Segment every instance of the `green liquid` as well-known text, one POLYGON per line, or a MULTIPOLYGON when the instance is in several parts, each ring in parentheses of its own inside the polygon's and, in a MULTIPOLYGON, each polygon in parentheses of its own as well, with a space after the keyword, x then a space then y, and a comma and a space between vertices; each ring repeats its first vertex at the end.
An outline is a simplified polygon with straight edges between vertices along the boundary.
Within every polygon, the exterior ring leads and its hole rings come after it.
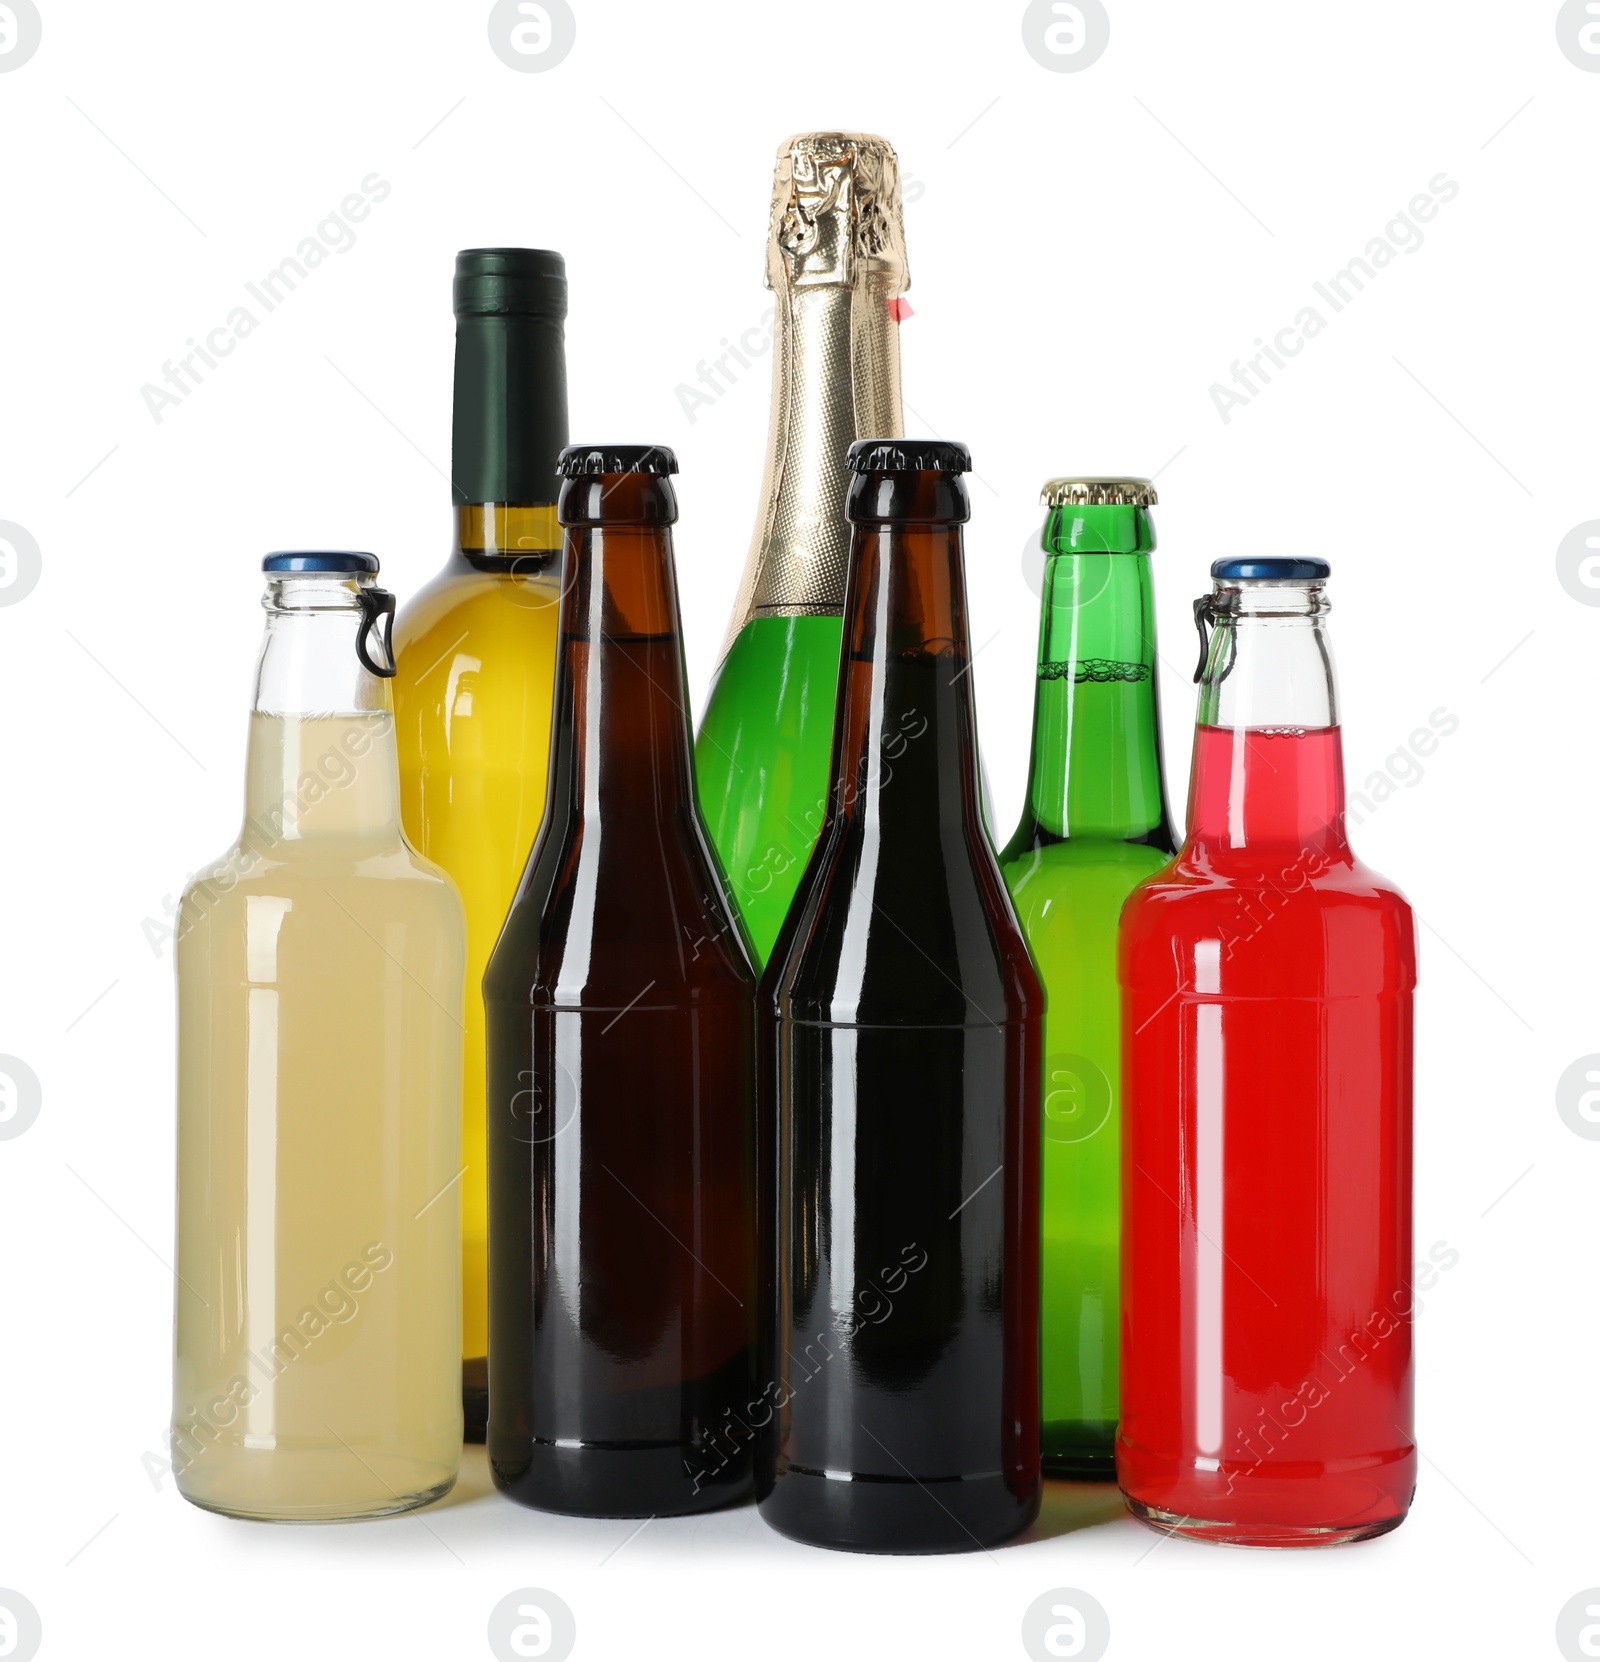
POLYGON ((1093 506, 1056 512, 1046 526, 1047 563, 1027 807, 1000 864, 1047 993, 1042 1100, 1041 1442, 1044 1467, 1051 1475, 1110 1479, 1119 1406, 1121 1134, 1121 1013, 1117 974, 1118 926, 1123 903, 1136 884, 1165 864, 1174 850, 1163 793, 1148 548, 1154 541, 1141 509, 1093 506))
POLYGON ((837 616, 755 618, 745 625, 722 665, 709 697, 696 745, 696 771, 702 812, 742 915, 760 966, 765 964, 820 831, 827 792, 843 620, 837 616))
POLYGON ((1168 856, 1158 848, 1094 838, 1075 839, 1030 851, 1002 868, 1042 980, 1048 989, 1042 1105, 1042 1452, 1048 1469, 1062 1474, 1110 1476, 1118 1406, 1120 1163, 1120 1005, 1116 965, 1118 920, 1123 902, 1136 884, 1166 863, 1168 856))

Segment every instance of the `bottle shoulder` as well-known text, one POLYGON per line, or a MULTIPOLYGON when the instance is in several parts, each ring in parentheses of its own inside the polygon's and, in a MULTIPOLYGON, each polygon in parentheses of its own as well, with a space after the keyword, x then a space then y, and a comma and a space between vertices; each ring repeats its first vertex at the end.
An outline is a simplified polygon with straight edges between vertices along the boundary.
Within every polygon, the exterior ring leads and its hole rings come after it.
POLYGON ((485 980, 485 994, 498 1001, 554 1003, 564 1007, 612 1008, 647 995, 654 1004, 680 996, 693 1003, 695 989, 724 984, 753 999, 757 978, 748 941, 704 833, 692 824, 678 824, 649 836, 612 837, 558 811, 547 821, 494 951, 485 980))
POLYGON ((553 637, 559 610, 561 583, 559 559, 549 570, 531 573, 477 570, 457 554, 397 611, 394 629, 396 656, 402 659, 415 648, 436 645, 440 631, 447 627, 471 636, 474 631, 497 632, 517 623, 537 623, 542 617, 553 637))
POLYGON ((255 982, 332 973, 379 971, 384 954, 421 985, 439 979, 443 988, 460 987, 466 959, 466 927, 462 900, 448 877, 402 845, 334 853, 324 848, 283 858, 282 851, 241 843, 198 873, 184 887, 174 928, 180 974, 238 973, 255 982))
POLYGON ((307 839, 294 845, 259 843, 243 838, 193 875, 185 885, 180 904, 187 907, 194 899, 210 904, 228 895, 251 896, 336 894, 341 884, 406 883, 436 889, 447 904, 460 908, 460 895, 448 873, 416 852, 403 838, 379 840, 331 838, 307 839))
POLYGON ((1224 990, 1251 996, 1319 996, 1409 989, 1416 978, 1415 919, 1400 889, 1345 851, 1339 858, 1286 851, 1243 862, 1235 851, 1215 862, 1187 845, 1175 860, 1134 889, 1122 910, 1120 959, 1125 980, 1164 985, 1210 955, 1225 966, 1224 990))
POLYGON ((1144 842, 1097 836, 1077 836, 1069 838, 1010 845, 997 859, 1013 900, 1020 905, 1023 897, 1061 893, 1108 884, 1124 883, 1129 887, 1162 871, 1175 857, 1170 848, 1144 842))
POLYGON ((447 563, 399 606, 395 615, 394 632, 397 652, 405 649, 478 591, 478 586, 471 581, 474 574, 456 568, 453 563, 447 563))
POLYGON ((1043 1014, 1044 993, 1018 919, 987 841, 974 848, 969 834, 960 839, 969 846, 938 862, 874 860, 869 839, 845 837, 820 843, 763 979, 762 1006, 785 1019, 855 1025, 957 1026, 998 1025, 1043 1014))
POLYGON ((1270 891, 1305 897, 1305 906, 1327 908, 1366 904, 1409 914, 1409 903, 1397 885, 1364 863, 1348 849, 1319 851, 1287 847, 1213 852, 1186 841, 1178 853, 1142 881, 1128 905, 1204 905, 1222 892, 1270 891))
POLYGON ((1001 864, 1017 917, 1035 953, 1080 948, 1096 937, 1115 934, 1121 910, 1132 889, 1157 872, 1172 858, 1167 851, 1142 844, 1083 838, 1033 847, 1001 864))
POLYGON ((747 623, 735 638, 714 677, 701 718, 697 748, 698 764, 718 775, 720 790, 724 774, 742 772, 778 746, 816 751, 825 759, 831 747, 843 622, 837 614, 789 618, 755 618, 747 623))
POLYGON ((544 602, 535 605, 513 579, 474 572, 440 574, 400 613, 395 632, 397 674, 392 683, 405 820, 408 830, 430 845, 454 823, 473 827, 469 835, 496 837, 515 826, 511 840, 523 856, 537 826, 558 671, 559 594, 552 585, 544 602))

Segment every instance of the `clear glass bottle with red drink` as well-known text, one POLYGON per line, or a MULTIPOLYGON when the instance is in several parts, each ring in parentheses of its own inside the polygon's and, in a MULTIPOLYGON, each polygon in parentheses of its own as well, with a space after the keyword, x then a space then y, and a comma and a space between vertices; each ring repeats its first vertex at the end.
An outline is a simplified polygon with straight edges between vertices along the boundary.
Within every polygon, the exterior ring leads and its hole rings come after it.
POLYGON ((1116 1455, 1118 1481, 1135 1513, 1158 1528, 1194 1538, 1255 1545, 1327 1545, 1380 1534, 1403 1521, 1414 1489, 1417 1456, 1412 1432, 1411 1123, 1414 918, 1402 894, 1358 860, 1347 843, 1340 728, 1325 627, 1327 563, 1308 559, 1219 560, 1212 594, 1195 604, 1204 648, 1187 839, 1174 861, 1135 889, 1123 911, 1119 969, 1124 1009, 1124 1097, 1122 1401, 1116 1455))

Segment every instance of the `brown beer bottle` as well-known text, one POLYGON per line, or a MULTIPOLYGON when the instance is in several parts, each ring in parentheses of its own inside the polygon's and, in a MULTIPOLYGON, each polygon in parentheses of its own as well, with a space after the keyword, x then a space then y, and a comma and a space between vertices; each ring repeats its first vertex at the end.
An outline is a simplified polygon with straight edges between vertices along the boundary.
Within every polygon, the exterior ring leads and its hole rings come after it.
POLYGON ((776 1298, 769 1417, 763 1404, 758 1487, 762 1517, 781 1532, 818 1545, 891 1553, 985 1549, 1025 1529, 1039 1510, 1039 1111, 1043 993, 981 820, 961 530, 968 517, 966 446, 939 441, 885 440, 852 444, 847 514, 853 528, 829 795, 821 834, 762 979, 763 1087, 777 1095, 761 1120, 775 1158, 775 1211, 761 1220, 776 1298))
POLYGON ((676 521, 673 452, 652 445, 567 448, 558 464, 567 590, 562 599, 547 803, 543 824, 484 981, 488 1037, 490 1380, 489 1456, 496 1485, 518 1501, 551 1510, 602 1517, 695 1512, 749 1497, 753 1483, 744 1409, 752 1399, 756 1312, 754 994, 753 961, 698 808, 670 526, 676 521))

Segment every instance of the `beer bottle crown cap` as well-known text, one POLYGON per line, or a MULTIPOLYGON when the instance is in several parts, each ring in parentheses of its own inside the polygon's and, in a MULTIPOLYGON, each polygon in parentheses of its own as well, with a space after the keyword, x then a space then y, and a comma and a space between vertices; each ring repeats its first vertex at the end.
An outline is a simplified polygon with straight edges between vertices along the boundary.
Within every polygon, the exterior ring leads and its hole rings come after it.
POLYGON ((558 476, 566 479, 609 474, 642 474, 658 476, 676 475, 679 470, 675 454, 670 447, 659 445, 623 444, 594 446, 572 445, 562 450, 557 467, 558 476))
POLYGON ((1151 480, 1135 477, 1071 477, 1050 479, 1042 488, 1040 501, 1047 506, 1128 506, 1149 508, 1158 505, 1157 492, 1151 480))
POLYGON ((860 439, 851 444, 847 453, 847 468, 854 474, 917 472, 929 471, 959 474, 971 472, 971 453, 965 443, 932 439, 901 439, 860 439))

